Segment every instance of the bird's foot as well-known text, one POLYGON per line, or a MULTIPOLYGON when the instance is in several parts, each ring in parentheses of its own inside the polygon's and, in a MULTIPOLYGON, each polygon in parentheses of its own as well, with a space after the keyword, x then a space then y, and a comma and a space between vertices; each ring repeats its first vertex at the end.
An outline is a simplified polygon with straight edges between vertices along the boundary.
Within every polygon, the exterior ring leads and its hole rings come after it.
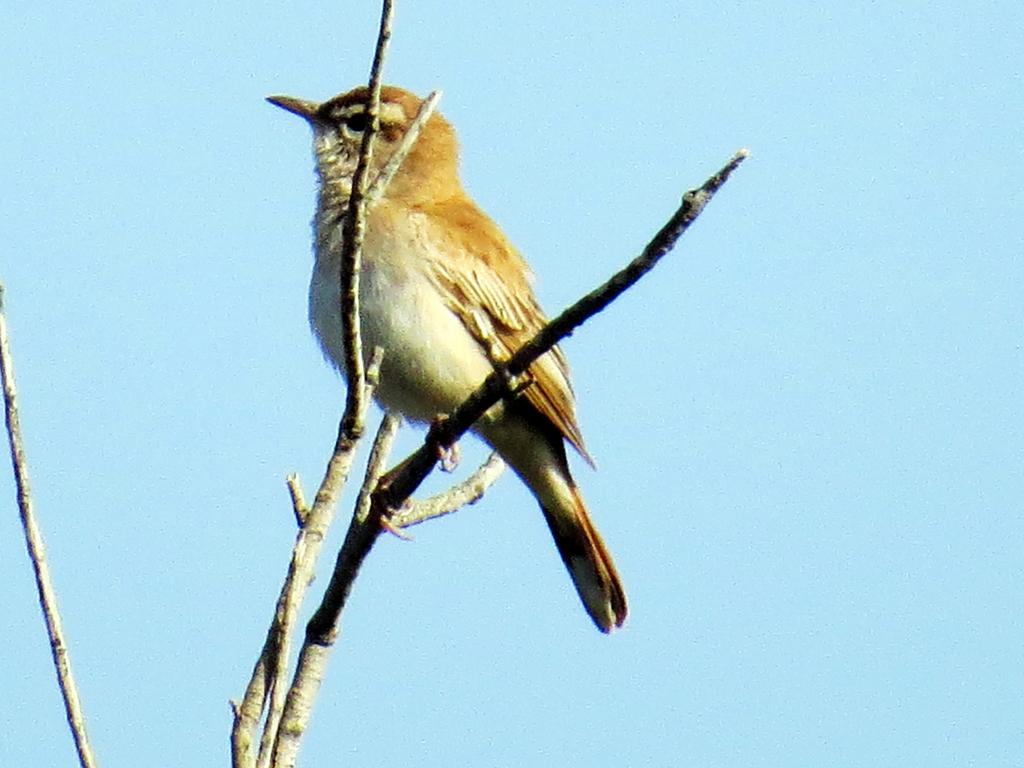
POLYGON ((401 528, 395 525, 388 516, 382 516, 380 519, 380 524, 383 530, 391 534, 404 541, 412 541, 413 537, 408 534, 401 528))
MULTIPOLYGON (((435 441, 437 458, 440 462, 442 471, 449 472, 453 472, 460 462, 461 456, 461 451, 458 442, 455 442, 450 445, 445 445, 438 439, 435 441)), ((430 430, 435 437, 439 437, 443 432, 447 416, 443 414, 439 414, 431 423, 430 430)))
POLYGON ((458 465, 461 459, 461 451, 459 443, 453 443, 450 447, 446 447, 439 445, 437 448, 437 455, 442 471, 450 473, 454 471, 458 465))

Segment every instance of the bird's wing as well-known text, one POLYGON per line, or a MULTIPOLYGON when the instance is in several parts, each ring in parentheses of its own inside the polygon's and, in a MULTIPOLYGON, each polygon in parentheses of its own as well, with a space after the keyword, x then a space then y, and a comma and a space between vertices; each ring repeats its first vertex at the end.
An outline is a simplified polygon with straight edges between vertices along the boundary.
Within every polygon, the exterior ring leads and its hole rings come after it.
MULTIPOLYGON (((444 202, 442 210, 432 210, 433 237, 441 242, 443 257, 430 260, 429 273, 448 305, 483 348, 492 362, 503 362, 528 341, 548 322, 538 304, 531 285, 529 268, 497 226, 467 198, 444 202)), ((527 400, 552 423, 588 462, 592 463, 576 420, 574 400, 566 358, 557 346, 530 365, 529 373, 533 380, 523 392, 527 400)))

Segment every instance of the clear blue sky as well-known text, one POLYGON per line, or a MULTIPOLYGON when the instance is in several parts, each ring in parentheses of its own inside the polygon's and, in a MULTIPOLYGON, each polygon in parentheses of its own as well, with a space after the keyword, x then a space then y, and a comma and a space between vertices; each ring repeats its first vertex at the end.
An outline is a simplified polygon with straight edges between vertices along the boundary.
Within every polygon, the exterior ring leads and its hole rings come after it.
MULTIPOLYGON (((744 145, 753 155, 657 272, 564 345, 574 368, 582 424, 600 471, 578 467, 579 480, 626 580, 632 614, 622 633, 599 636, 581 610, 531 497, 509 477, 480 505, 415 532, 415 543, 383 539, 357 584, 303 754, 305 765, 646 766, 1018 766, 1024 758, 1024 515, 1022 145, 1021 3, 672 3, 399 3, 387 80, 421 92, 443 88, 442 110, 460 130, 465 184, 533 263, 543 304, 553 313, 634 255, 692 187, 744 145)), ((307 128, 262 101, 271 92, 323 99, 366 79, 378 11, 375 3, 221 3, 214 8, 100 2, 92 5, 11 3, 5 8, 0 106, 0 278, 6 286, 29 461, 94 745, 103 766, 227 765, 228 699, 240 695, 266 628, 294 532, 283 477, 297 470, 311 493, 333 441, 343 390, 307 331, 306 304, 314 183, 307 128)), ((73 761, 13 501, 13 480, 0 469, 0 766, 68 766, 73 761)))

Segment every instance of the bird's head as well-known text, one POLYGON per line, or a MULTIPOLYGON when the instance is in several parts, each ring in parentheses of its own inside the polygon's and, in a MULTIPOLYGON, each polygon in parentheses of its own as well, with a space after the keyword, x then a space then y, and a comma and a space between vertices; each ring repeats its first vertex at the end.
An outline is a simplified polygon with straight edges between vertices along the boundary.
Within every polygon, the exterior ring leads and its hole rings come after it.
MULTIPOLYGON (((363 136, 369 122, 367 88, 362 86, 320 103, 287 96, 267 97, 269 102, 305 119, 311 125, 318 174, 324 189, 347 197, 356 167, 363 136)), ((458 177, 458 145, 453 127, 436 111, 429 119, 386 191, 385 198, 400 199, 409 204, 445 199, 460 188, 458 177)), ((375 137, 369 180, 373 180, 394 153, 418 112, 423 100, 402 88, 386 86, 381 89, 378 132, 375 137)))

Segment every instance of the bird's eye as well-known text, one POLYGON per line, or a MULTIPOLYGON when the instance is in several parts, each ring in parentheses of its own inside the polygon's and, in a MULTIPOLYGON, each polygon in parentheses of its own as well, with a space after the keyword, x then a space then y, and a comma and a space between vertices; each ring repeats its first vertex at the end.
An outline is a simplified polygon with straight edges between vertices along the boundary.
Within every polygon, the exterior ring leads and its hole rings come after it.
POLYGON ((355 133, 361 133, 366 129, 368 122, 368 115, 364 112, 357 112, 347 116, 344 120, 345 126, 351 131, 355 133))

